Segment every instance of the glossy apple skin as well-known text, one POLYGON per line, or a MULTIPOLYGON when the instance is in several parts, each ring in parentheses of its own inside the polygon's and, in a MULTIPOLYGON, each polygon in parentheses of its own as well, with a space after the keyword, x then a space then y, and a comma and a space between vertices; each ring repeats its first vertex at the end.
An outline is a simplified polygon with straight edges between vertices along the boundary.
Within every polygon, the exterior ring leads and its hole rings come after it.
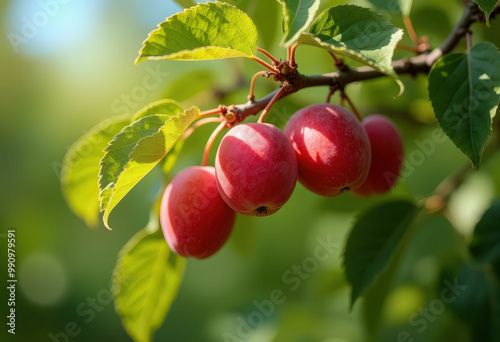
POLYGON ((397 180, 400 174, 403 162, 404 148, 402 139, 399 131, 392 121, 383 115, 374 114, 365 118, 362 123, 368 135, 370 141, 372 153, 372 159, 369 173, 367 178, 360 188, 356 189, 355 193, 361 196, 368 196, 372 194, 381 194, 390 190, 397 180))
POLYGON ((232 128, 221 141, 216 158, 215 165, 217 185, 222 197, 231 208, 242 214, 252 216, 264 216, 272 214, 279 210, 288 200, 292 194, 297 181, 297 164, 294 152, 290 142, 281 130, 274 125, 263 123, 252 123, 238 125, 232 128))
POLYGON ((359 120, 350 112, 342 107, 327 103, 322 103, 308 106, 298 111, 291 117, 286 126, 284 132, 291 142, 295 152, 298 164, 298 179, 304 186, 314 193, 328 197, 336 196, 347 190, 357 189, 365 180, 368 174, 371 158, 370 146, 367 134, 359 120))
POLYGON ((162 197, 160 213, 160 221, 164 236, 171 250, 184 257, 192 257, 203 259, 212 255, 220 249, 229 236, 234 225, 236 213, 224 202, 217 189, 215 177, 215 171, 213 167, 191 166, 178 173, 166 188, 162 197))

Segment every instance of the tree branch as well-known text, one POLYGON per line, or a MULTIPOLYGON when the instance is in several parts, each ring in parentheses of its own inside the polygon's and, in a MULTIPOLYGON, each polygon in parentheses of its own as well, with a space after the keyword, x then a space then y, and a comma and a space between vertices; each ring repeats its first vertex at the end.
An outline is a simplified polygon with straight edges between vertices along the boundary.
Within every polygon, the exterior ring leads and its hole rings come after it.
MULTIPOLYGON (((424 53, 420 55, 410 58, 404 58, 393 62, 392 65, 397 74, 408 74, 414 76, 421 73, 428 74, 432 66, 439 58, 453 50, 460 40, 469 29, 470 25, 475 22, 480 20, 484 16, 474 1, 470 0, 465 5, 464 11, 460 19, 447 37, 439 47, 428 53, 424 53)), ((309 76, 300 74, 297 71, 292 82, 285 81, 287 89, 278 99, 278 100, 303 88, 318 86, 330 86, 342 89, 349 83, 377 78, 386 75, 377 71, 372 68, 367 66, 355 68, 347 68, 335 72, 309 76)), ((239 121, 244 120, 247 116, 256 114, 265 108, 268 103, 273 99, 279 90, 278 89, 257 100, 252 101, 234 106, 234 112, 237 116, 239 121)))

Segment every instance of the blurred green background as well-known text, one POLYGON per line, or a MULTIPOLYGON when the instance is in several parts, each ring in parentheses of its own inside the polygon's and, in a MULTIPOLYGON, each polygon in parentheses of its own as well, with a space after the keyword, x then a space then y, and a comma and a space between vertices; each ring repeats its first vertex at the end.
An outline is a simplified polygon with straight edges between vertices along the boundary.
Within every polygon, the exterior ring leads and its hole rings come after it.
MULTIPOLYGON (((150 102, 166 97, 173 98, 187 107, 194 105, 205 111, 220 104, 245 103, 250 76, 261 68, 250 60, 231 60, 187 63, 171 61, 133 64, 141 43, 156 24, 182 9, 172 0, 119 1, 95 0, 56 1, 2 0, 0 4, 0 178, 1 271, 6 279, 6 230, 16 229, 17 327, 15 336, 6 334, 6 325, 2 323, 1 341, 48 341, 74 322, 72 341, 129 341, 110 300, 110 279, 118 251, 132 235, 147 224, 151 204, 161 187, 161 172, 156 170, 139 183, 111 215, 112 232, 101 226, 93 231, 69 211, 61 193, 59 180, 62 158, 71 144, 100 120, 119 114, 131 114, 150 102)), ((238 217, 234 232, 226 246, 214 257, 203 261, 189 260, 181 289, 164 324, 156 333, 156 341, 223 341, 223 333, 236 334, 239 323, 276 289, 282 290, 287 298, 264 323, 254 330, 246 341, 344 342, 369 341, 365 307, 363 299, 349 311, 350 290, 341 268, 343 248, 347 234, 358 211, 393 197, 425 198, 447 176, 456 172, 469 162, 448 139, 434 140, 437 128, 427 96, 425 77, 403 77, 407 92, 396 100, 397 85, 387 78, 349 85, 347 92, 364 116, 376 112, 391 116, 403 133, 407 157, 402 179, 391 194, 362 200, 347 194, 337 198, 325 199, 308 192, 299 183, 290 201, 276 214, 266 218, 238 217), (318 244, 318 238, 329 238, 336 242, 335 252, 294 289, 282 280, 283 275, 311 255, 318 244)), ((462 187, 451 197, 448 218, 452 225, 438 216, 419 229, 403 259, 397 283, 381 312, 381 341, 397 341, 398 334, 406 330, 415 341, 468 341, 470 330, 448 309, 430 319, 423 333, 410 323, 412 317, 439 296, 439 275, 442 267, 453 265, 465 256, 465 246, 476 223, 500 192, 500 154, 496 153, 486 161, 480 171, 472 172, 462 187)), ((463 2, 422 0, 413 2, 412 17, 418 34, 428 36, 433 47, 439 45, 461 14, 463 2)), ((281 16, 277 2, 269 0, 235 0, 230 2, 245 10, 256 23, 260 34, 259 45, 282 59, 286 52, 278 46, 281 32, 281 16)), ((281 127, 298 108, 326 99, 327 88, 309 88, 286 98, 273 108, 267 120, 281 127)), ((301 73, 312 74, 333 71, 334 67, 329 54, 309 47, 300 47, 296 53, 301 73)), ((214 127, 206 125, 188 139, 175 170, 201 162, 203 145, 214 127)), ((474 43, 487 39, 500 46, 500 23, 497 19, 489 30, 480 24, 472 25, 474 43)), ((266 94, 276 86, 272 80, 258 79, 256 97, 266 94)), ((7 316, 7 292, 2 284, 1 317, 7 316)), ((390 19, 396 26, 403 27, 402 19, 394 14, 390 19)), ((322 7, 348 2, 324 1, 322 7)), ((409 55, 398 51, 395 58, 409 55)), ((337 94, 332 101, 338 103, 337 94)))

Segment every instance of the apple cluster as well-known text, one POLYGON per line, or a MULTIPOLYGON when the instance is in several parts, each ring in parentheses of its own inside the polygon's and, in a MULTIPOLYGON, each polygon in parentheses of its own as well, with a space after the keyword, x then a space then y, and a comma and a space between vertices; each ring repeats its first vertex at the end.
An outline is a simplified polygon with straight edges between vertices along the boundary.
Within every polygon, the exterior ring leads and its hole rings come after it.
POLYGON ((264 216, 274 214, 288 201, 294 190, 297 180, 309 190, 319 195, 329 197, 337 196, 346 191, 351 191, 360 196, 385 193, 394 185, 400 173, 403 157, 403 142, 398 129, 387 117, 376 114, 368 116, 361 122, 349 111, 342 107, 327 103, 310 105, 298 111, 291 117, 283 131, 269 123, 254 123, 235 125, 222 139, 216 156, 215 167, 201 166, 188 167, 176 175, 163 194, 160 213, 161 226, 168 245, 176 253, 184 257, 206 258, 218 251, 229 237, 235 221, 236 212, 253 216, 264 216))

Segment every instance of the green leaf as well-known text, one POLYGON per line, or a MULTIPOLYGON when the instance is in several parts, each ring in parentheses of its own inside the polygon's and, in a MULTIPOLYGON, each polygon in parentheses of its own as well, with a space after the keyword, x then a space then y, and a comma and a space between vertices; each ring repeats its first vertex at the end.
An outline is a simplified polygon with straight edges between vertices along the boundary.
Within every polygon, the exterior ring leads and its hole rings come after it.
POLYGON ((406 17, 408 17, 410 13, 412 5, 413 0, 398 0, 394 1, 380 0, 367 0, 371 3, 376 6, 380 8, 388 11, 392 13, 399 13, 406 17))
POLYGON ((485 213, 476 226, 470 248, 471 253, 479 263, 494 263, 500 261, 500 200, 496 200, 492 205, 485 213))
POLYGON ((141 118, 152 115, 159 114, 169 115, 173 116, 184 111, 178 102, 170 99, 164 99, 157 101, 150 104, 138 111, 133 117, 131 121, 132 122, 139 120, 141 118))
POLYGON ((302 32, 304 32, 312 24, 320 5, 320 0, 278 0, 282 7, 283 17, 284 36, 281 42, 281 46, 289 46, 295 43, 302 32))
POLYGON ((361 214, 354 226, 347 241, 344 257, 344 264, 347 280, 352 284, 352 291, 351 304, 353 304, 360 295, 386 270, 403 236, 412 222, 416 212, 415 206, 411 202, 400 200, 387 202, 370 209, 361 214))
POLYGON ((500 288, 497 280, 489 269, 479 267, 480 265, 471 262, 464 264, 457 277, 455 273, 444 272, 441 283, 442 289, 439 293, 445 293, 450 308, 465 322, 469 325, 471 332, 470 341, 493 342, 498 341, 499 333, 500 314, 499 310, 500 300, 500 288))
POLYGON ((113 275, 113 282, 112 291, 116 310, 127 332, 135 342, 148 342, 152 340, 154 331, 161 326, 176 296, 185 270, 186 260, 171 252, 158 225, 158 219, 156 215, 152 215, 151 221, 147 227, 134 235, 120 251, 113 275))
POLYGON ((343 5, 329 8, 320 14, 307 33, 302 33, 299 39, 299 43, 315 46, 352 59, 370 67, 393 78, 398 84, 402 93, 404 87, 391 65, 394 51, 397 44, 402 38, 403 30, 395 27, 380 15, 366 8, 353 5, 343 5))
POLYGON ((62 189, 66 200, 69 206, 74 213, 84 220, 89 227, 96 227, 98 223, 99 211, 99 189, 98 187, 99 163, 104 154, 104 150, 110 140, 124 127, 130 122, 129 116, 116 116, 101 122, 92 128, 83 136, 74 143, 69 149, 64 158, 61 174, 61 179, 62 189))
POLYGON ((491 43, 480 43, 472 48, 468 54, 461 53, 446 55, 436 62, 429 74, 429 95, 437 119, 441 128, 461 151, 470 159, 474 167, 479 167, 482 153, 491 133, 492 121, 500 100, 500 54, 497 48, 491 43))
POLYGON ((180 6, 184 8, 188 8, 196 6, 196 2, 193 0, 175 0, 176 3, 180 5, 180 6))
POLYGON ((174 115, 153 115, 142 118, 126 127, 114 137, 105 150, 105 155, 101 161, 99 184, 101 209, 104 213, 103 220, 105 225, 109 230, 108 218, 111 211, 136 184, 166 155, 189 125, 199 117, 199 108, 193 107, 181 113, 174 115))
MULTIPOLYGON (((158 114, 173 116, 179 113, 183 113, 183 110, 179 103, 173 100, 169 99, 164 99, 152 103, 139 111, 133 117, 132 121, 136 121, 143 117, 158 114)), ((174 166, 182 149, 184 142, 183 140, 179 139, 166 155, 162 168, 165 180, 168 180, 168 177, 174 166)))
POLYGON ((144 42, 136 63, 146 60, 204 60, 237 57, 253 57, 257 47, 257 30, 251 19, 243 12, 234 6, 220 2, 201 4, 174 15, 159 25, 158 29, 154 30, 144 42))
POLYGON ((481 10, 485 13, 486 21, 488 28, 490 25, 489 18, 491 14, 495 8, 498 2, 498 0, 475 0, 481 10))

